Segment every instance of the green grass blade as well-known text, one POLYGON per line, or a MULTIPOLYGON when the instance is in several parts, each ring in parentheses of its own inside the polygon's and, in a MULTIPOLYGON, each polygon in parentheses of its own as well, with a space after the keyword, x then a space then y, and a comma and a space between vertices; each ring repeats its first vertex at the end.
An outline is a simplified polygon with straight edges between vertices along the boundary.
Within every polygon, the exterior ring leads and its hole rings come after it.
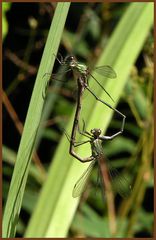
POLYGON ((58 49, 64 26, 70 4, 71 3, 58 3, 50 29, 43 55, 41 61, 35 84, 29 108, 23 133, 21 140, 17 158, 11 182, 4 214, 3 223, 3 237, 7 238, 15 236, 16 227, 23 197, 24 192, 27 179, 32 152, 34 146, 35 140, 42 113, 45 98, 43 97, 45 93, 45 89, 47 84, 47 79, 43 77, 46 72, 51 73, 55 59, 53 53, 56 54, 58 49))
MULTIPOLYGON (((69 143, 64 135, 61 140, 56 152, 51 166, 49 170, 49 174, 46 182, 41 192, 40 198, 30 222, 25 237, 66 237, 68 232, 69 227, 73 217, 79 201, 79 199, 72 198, 72 190, 76 181, 87 167, 89 164, 82 164, 68 155, 69 143)), ((117 103, 122 93, 127 80, 130 69, 134 63, 140 51, 153 23, 153 3, 131 3, 114 32, 107 47, 103 52, 97 66, 108 64, 112 66, 117 73, 118 77, 114 85, 114 80, 107 82, 105 87, 111 94, 117 103)), ((82 114, 88 121, 87 129, 98 126, 105 131, 112 116, 112 111, 100 104, 98 104, 92 96, 87 96, 82 105, 87 107, 82 110, 82 114)), ((90 145, 77 152, 83 156, 90 156, 90 145)), ((75 109, 74 110, 67 128, 67 132, 71 131, 75 109)), ((106 99, 103 91, 99 91, 99 98, 106 99)), ((101 76, 95 75, 97 79, 101 76)))

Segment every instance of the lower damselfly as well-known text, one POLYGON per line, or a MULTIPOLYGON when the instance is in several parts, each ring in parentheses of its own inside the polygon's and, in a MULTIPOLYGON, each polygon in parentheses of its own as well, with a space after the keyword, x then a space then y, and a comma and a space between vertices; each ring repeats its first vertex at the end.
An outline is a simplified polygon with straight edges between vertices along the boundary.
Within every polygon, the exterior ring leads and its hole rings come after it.
POLYGON ((96 162, 98 162, 99 171, 100 175, 101 182, 104 187, 104 189, 107 193, 111 192, 111 188, 112 189, 119 193, 124 198, 128 196, 130 192, 131 188, 131 187, 128 180, 123 175, 119 174, 118 170, 114 167, 112 165, 105 156, 104 153, 102 146, 102 143, 107 140, 111 140, 118 136, 118 135, 122 133, 120 131, 110 136, 106 136, 101 134, 101 130, 96 128, 92 129, 90 132, 86 131, 84 127, 82 133, 79 129, 80 134, 88 138, 89 139, 85 141, 80 143, 74 143, 74 147, 77 147, 84 144, 89 143, 90 143, 91 149, 91 156, 83 158, 82 159, 79 155, 78 157, 80 161, 84 163, 87 162, 91 161, 90 165, 88 167, 76 183, 73 189, 72 195, 74 198, 80 196, 82 193, 86 185, 88 179, 96 162))

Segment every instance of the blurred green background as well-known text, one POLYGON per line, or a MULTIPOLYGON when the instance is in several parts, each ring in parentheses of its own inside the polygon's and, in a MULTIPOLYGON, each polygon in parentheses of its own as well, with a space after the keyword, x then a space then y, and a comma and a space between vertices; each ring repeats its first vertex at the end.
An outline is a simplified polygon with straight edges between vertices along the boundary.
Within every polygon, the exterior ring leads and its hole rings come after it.
MULTIPOLYGON (((104 151, 106 155, 117 169, 125 172, 132 179, 132 192, 129 198, 121 199, 115 192, 116 223, 119 224, 114 237, 153 237, 153 189, 154 185, 153 176, 154 171, 153 166, 153 53, 154 45, 153 29, 151 24, 135 61, 131 67, 117 107, 127 117, 124 134, 110 142, 105 142, 104 151)), ((51 229, 54 222, 49 220, 42 234, 36 233, 35 224, 39 220, 34 210, 44 193, 40 194, 40 190, 43 189, 50 173, 49 168, 53 169, 53 159, 57 153, 59 144, 64 133, 62 129, 67 126, 75 108, 75 92, 74 81, 69 81, 65 84, 60 84, 56 88, 52 84, 48 89, 44 114, 44 118, 41 122, 42 130, 38 140, 37 148, 31 164, 17 229, 16 237, 30 236, 35 237, 58 236, 62 227, 60 219, 66 218, 66 228, 60 237, 112 237, 109 228, 109 219, 107 213, 107 206, 101 195, 101 188, 97 184, 97 172, 95 168, 77 208, 78 202, 71 206, 71 212, 69 218, 64 216, 65 204, 58 211, 60 217, 54 231, 59 233, 52 235, 51 229)), ((17 152, 25 119, 35 80, 51 22, 56 7, 56 3, 3 3, 3 206, 5 206, 17 152)), ((132 3, 72 3, 69 10, 59 50, 62 55, 74 54, 81 61, 93 68, 98 60, 101 53, 105 51, 112 35, 121 19, 132 3)), ((120 129, 121 121, 115 114, 108 123, 107 135, 112 134, 120 129)), ((57 186, 57 177, 69 166, 64 166, 64 159, 59 164, 60 171, 56 173, 55 180, 52 184, 57 186)), ((54 215, 57 205, 50 208, 51 202, 48 197, 45 204, 49 206, 50 218, 54 215)), ((59 197, 64 202, 68 201, 68 196, 73 189, 69 189, 66 195, 60 193, 59 197)), ((68 150, 69 145, 66 139, 66 153, 62 147, 63 156, 69 157, 68 150)), ((60 69, 57 61, 52 72, 56 72, 60 69)), ((84 100, 86 109, 90 103, 86 95, 84 100)), ((136 46, 134 37, 134 43, 128 51, 133 52, 136 46)), ((91 117, 96 124, 91 111, 90 116, 84 120, 89 122, 91 117)), ((116 75, 122 76, 124 65, 116 75)), ((42 226, 42 215, 46 214, 43 207, 40 219, 42 226)), ((52 188, 48 194, 54 196, 52 188)), ((113 92, 113 99, 119 93, 113 92)), ((120 40, 116 44, 117 49, 120 45, 120 40)), ((112 49, 112 57, 116 50, 112 49)), ((133 7, 139 9, 139 4, 133 7)), ((117 84, 118 79, 113 81, 117 84)), ((140 36, 143 30, 140 29, 140 36)), ((57 204, 58 199, 54 198, 57 204)))

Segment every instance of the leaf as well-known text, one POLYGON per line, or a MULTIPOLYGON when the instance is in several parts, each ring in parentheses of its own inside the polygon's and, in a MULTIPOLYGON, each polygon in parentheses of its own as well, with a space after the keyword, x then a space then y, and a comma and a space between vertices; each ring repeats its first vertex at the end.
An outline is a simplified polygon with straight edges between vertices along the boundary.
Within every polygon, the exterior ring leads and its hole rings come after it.
POLYGON ((21 207, 22 201, 29 170, 32 153, 38 128, 40 122, 45 100, 45 93, 48 79, 42 76, 47 72, 51 72, 52 70, 55 58, 53 53, 56 55, 60 41, 65 22, 70 4, 71 3, 58 3, 53 19, 50 29, 46 44, 40 65, 35 84, 30 104, 28 111, 23 133, 22 136, 19 148, 16 162, 11 182, 3 218, 3 237, 7 238, 14 237, 16 231, 16 227, 21 207))

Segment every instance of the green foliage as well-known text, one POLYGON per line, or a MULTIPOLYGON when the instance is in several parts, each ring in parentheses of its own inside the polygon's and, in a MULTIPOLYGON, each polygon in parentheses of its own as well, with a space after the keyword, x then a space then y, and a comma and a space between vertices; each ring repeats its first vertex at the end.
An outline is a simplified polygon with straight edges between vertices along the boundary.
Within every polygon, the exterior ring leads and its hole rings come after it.
MULTIPOLYGON (((153 3, 105 4, 100 3, 93 6, 89 4, 76 5, 77 9, 84 7, 77 30, 72 31, 66 27, 62 33, 69 6, 69 3, 59 3, 56 8, 38 73, 17 158, 8 196, 6 196, 9 186, 4 182, 5 198, 7 202, 3 220, 4 228, 3 233, 5 237, 12 237, 15 230, 15 217, 19 214, 21 206, 31 217, 27 225, 21 217, 17 229, 17 233, 23 235, 25 231, 25 237, 73 237, 77 236, 90 237, 134 237, 136 233, 146 230, 150 236, 152 229, 153 215, 145 210, 143 204, 147 187, 153 189, 153 170, 152 165, 153 143, 153 75, 150 71, 152 63, 150 55, 152 40, 145 43, 146 38, 153 39, 149 35, 153 22, 153 3), (50 76, 44 73, 51 73, 55 58, 52 53, 57 54, 60 38, 62 40, 59 51, 62 55, 65 49, 69 54, 73 53, 83 59, 86 64, 92 68, 96 66, 111 65, 118 75, 116 79, 105 80, 105 88, 115 100, 114 104, 97 85, 89 79, 93 90, 95 90, 100 98, 108 102, 115 107, 119 101, 117 108, 127 116, 124 134, 110 142, 104 142, 103 150, 106 156, 113 159, 112 166, 122 170, 124 175, 128 176, 133 182, 132 193, 128 198, 117 201, 115 221, 117 225, 116 231, 113 236, 110 228, 111 224, 110 215, 107 210, 107 199, 101 199, 101 188, 91 191, 87 188, 77 211, 76 211, 80 198, 72 198, 72 188, 89 164, 82 164, 68 154, 69 143, 65 135, 60 133, 63 127, 70 136, 75 112, 72 100, 73 100, 71 91, 74 80, 67 76, 62 80, 71 80, 64 84, 60 82, 53 83, 47 91, 47 95, 44 99, 46 84, 50 76), (49 143, 51 148, 50 153, 54 152, 50 165, 47 159, 46 149, 42 155, 44 166, 47 171, 45 175, 39 171, 38 165, 30 164, 32 149, 35 143, 39 144, 42 138, 49 143), (146 68, 136 66, 135 71, 132 67, 140 55, 144 58, 146 68), (42 123, 51 116, 53 118, 47 122, 47 127, 43 128, 42 123), (37 142, 35 136, 39 132, 37 142), (52 129, 48 124, 52 122, 52 129), (42 185, 41 193, 38 192, 42 185), (54 85, 59 91, 55 91, 54 85), (109 34, 114 27, 110 37, 109 34), (28 171, 30 175, 27 180, 28 171), (41 127, 38 132, 39 124, 41 127), (25 190, 26 181, 27 185, 25 190)), ((111 132, 117 132, 121 126, 121 119, 113 115, 113 111, 97 101, 89 94, 85 94, 80 119, 80 127, 84 118, 87 130, 97 127, 106 132, 108 126, 111 132)), ((5 163, 13 165, 16 154, 4 146, 3 153, 5 163)), ((90 146, 87 145, 75 150, 82 156, 90 156, 90 146)), ((97 186, 97 173, 94 168, 89 185, 97 186)), ((5 167, 4 172, 7 176, 11 175, 10 167, 5 167)), ((99 81, 103 80, 99 74, 93 74, 99 81)), ((73 26, 70 14, 68 25, 73 26)), ((77 140, 82 142, 82 136, 78 135, 77 140)), ((71 6, 71 13, 75 14, 73 8, 74 2, 71 6)), ((114 196, 118 199, 115 191, 114 196)))
MULTIPOLYGON (((49 237, 65 237, 78 204, 78 199, 73 199, 71 194, 72 192, 73 186, 84 170, 84 165, 76 161, 68 155, 68 151, 69 145, 65 136, 63 136, 58 147, 50 167, 47 180, 43 188, 36 208, 30 222, 25 236, 28 237, 36 236, 49 237), (44 210, 44 216, 43 213, 43 208, 44 210)), ((115 95, 115 102, 117 102, 123 91, 131 67, 138 55, 144 42, 153 20, 150 13, 152 9, 153 5, 139 4, 140 3, 130 5, 110 39, 106 49, 102 53, 97 65, 98 66, 105 64, 110 64, 116 71, 118 75, 117 84, 114 84, 113 80, 106 83, 105 88, 111 93, 114 98, 115 95), (143 31, 142 27, 146 21, 146 24, 143 31), (131 17, 133 14, 133 22, 131 17), (140 29, 142 30, 140 35, 140 29)), ((82 115, 84 119, 88 119, 87 124, 87 129, 90 129, 95 126, 105 129, 108 125, 111 118, 112 112, 100 104, 97 104, 94 98, 88 95, 83 101, 83 106, 87 106, 82 109, 82 115)), ((87 156, 91 153, 89 147, 78 150, 78 154, 87 156)), ((72 127, 75 108, 66 130, 70 132, 72 127)), ((99 98, 106 99, 103 91, 99 92, 99 98)), ((95 76, 98 80, 101 77, 95 74, 95 76)), ((85 164, 85 168, 89 165, 85 164)), ((83 139, 79 138, 80 142, 83 139)), ((97 87, 94 85, 93 89, 97 87)))
POLYGON ((2 6, 2 29, 3 33, 2 31, 3 40, 7 34, 8 30, 8 23, 6 17, 6 12, 10 9, 11 5, 11 3, 7 2, 9 3, 4 3, 3 1, 2 6))

